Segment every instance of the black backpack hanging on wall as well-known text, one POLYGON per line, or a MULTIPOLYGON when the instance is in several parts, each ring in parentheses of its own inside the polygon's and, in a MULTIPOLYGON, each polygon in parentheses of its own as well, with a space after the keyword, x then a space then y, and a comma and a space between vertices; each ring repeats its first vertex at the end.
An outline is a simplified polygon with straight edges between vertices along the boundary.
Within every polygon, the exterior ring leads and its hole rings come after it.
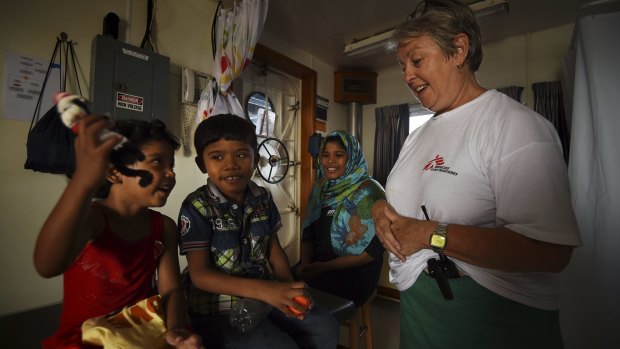
POLYGON ((62 74, 62 51, 65 51, 65 62, 64 77, 60 87, 60 91, 65 91, 68 67, 68 60, 70 56, 78 88, 81 93, 75 60, 75 55, 72 42, 67 39, 67 33, 61 33, 57 40, 37 103, 31 123, 27 141, 27 158, 23 168, 41 172, 59 174, 69 174, 73 172, 75 164, 74 134, 63 124, 55 105, 51 108, 40 118, 38 117, 41 105, 41 101, 56 55, 60 49, 61 76, 62 74))
POLYGON ((74 145, 74 141, 75 137, 70 130, 62 122, 54 104, 36 123, 29 132, 27 143, 27 158, 23 168, 41 172, 59 174, 67 174, 72 172, 75 160, 74 145))

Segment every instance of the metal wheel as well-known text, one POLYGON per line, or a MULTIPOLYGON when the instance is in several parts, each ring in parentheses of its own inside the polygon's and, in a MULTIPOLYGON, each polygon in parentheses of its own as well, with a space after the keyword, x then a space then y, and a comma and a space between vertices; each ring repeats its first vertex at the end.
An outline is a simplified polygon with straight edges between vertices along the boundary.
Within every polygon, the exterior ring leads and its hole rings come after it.
POLYGON ((284 179, 288 171, 289 165, 289 155, 285 145, 283 142, 276 138, 269 137, 260 142, 258 148, 259 156, 260 156, 257 168, 260 177, 267 182, 273 184, 278 183, 284 179))

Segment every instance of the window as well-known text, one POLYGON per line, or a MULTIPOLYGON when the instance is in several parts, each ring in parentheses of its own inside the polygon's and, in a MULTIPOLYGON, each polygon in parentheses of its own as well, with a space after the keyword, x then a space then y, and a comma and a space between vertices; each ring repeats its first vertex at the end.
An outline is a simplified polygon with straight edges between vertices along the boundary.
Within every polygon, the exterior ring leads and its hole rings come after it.
POLYGON ((432 117, 435 114, 429 110, 425 108, 420 104, 409 104, 409 133, 413 132, 413 131, 419 127, 432 117))
POLYGON ((253 92, 248 98, 246 105, 246 118, 252 122, 256 127, 256 134, 268 137, 272 137, 275 123, 276 115, 274 111, 274 106, 270 98, 266 97, 264 93, 260 92, 253 92), (268 108, 268 113, 265 113, 265 108, 268 108))

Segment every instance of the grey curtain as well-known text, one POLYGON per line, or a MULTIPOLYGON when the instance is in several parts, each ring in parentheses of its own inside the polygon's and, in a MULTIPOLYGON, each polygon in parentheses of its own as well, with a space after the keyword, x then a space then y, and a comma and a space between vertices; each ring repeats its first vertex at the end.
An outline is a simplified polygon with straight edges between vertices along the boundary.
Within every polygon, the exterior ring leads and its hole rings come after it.
POLYGON ((534 110, 549 120, 555 127, 562 144, 565 161, 568 163, 569 148, 570 138, 566 122, 566 118, 562 93, 561 83, 558 81, 553 81, 551 82, 541 82, 532 84, 534 103, 534 110))
POLYGON ((396 160, 404 142, 409 133, 409 104, 401 104, 377 108, 375 110, 375 120, 376 122, 375 135, 374 169, 373 176, 381 185, 385 186, 387 178, 396 160))
POLYGON ((498 88, 497 91, 498 91, 505 94, 519 102, 522 103, 521 96, 524 89, 524 87, 520 86, 510 86, 506 87, 498 88))

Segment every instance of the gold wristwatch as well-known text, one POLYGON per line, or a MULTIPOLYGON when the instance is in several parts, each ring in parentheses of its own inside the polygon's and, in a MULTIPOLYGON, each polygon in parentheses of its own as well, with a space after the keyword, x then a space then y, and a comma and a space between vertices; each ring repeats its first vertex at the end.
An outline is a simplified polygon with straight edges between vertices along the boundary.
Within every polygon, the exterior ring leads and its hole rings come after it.
POLYGON ((429 242, 434 252, 442 253, 445 248, 447 244, 447 228, 448 224, 442 223, 438 223, 438 224, 430 235, 429 242))

